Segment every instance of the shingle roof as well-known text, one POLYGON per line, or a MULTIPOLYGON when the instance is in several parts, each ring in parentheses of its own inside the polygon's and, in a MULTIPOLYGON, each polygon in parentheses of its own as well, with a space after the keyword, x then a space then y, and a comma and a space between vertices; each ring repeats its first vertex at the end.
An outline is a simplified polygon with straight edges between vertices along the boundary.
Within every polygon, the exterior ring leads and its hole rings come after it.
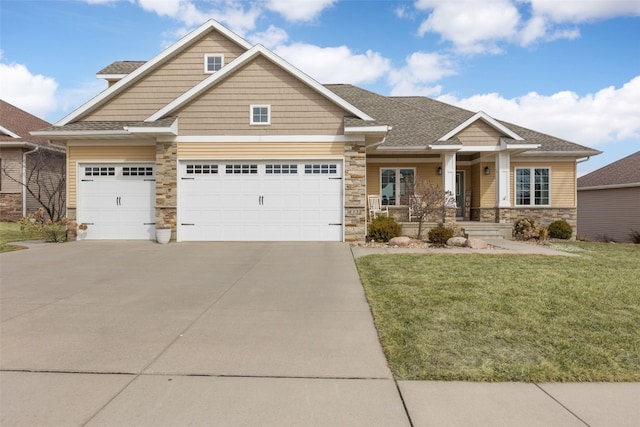
MULTIPOLYGON (((389 147, 439 145, 447 145, 447 141, 437 141, 443 136, 473 116, 475 113, 458 107, 428 98, 416 96, 400 97, 387 97, 350 85, 325 85, 331 90, 371 116, 378 122, 390 125, 394 128, 389 133, 383 146, 389 147)), ((508 140, 510 144, 537 144, 541 146, 535 151, 546 152, 571 152, 590 153, 595 156, 599 151, 558 138, 503 121, 496 120, 500 123, 522 137, 523 141, 508 140)))
POLYGON ((68 124, 64 126, 51 126, 38 130, 43 132, 72 131, 122 131, 126 127, 144 127, 148 128, 163 127, 170 127, 177 117, 167 117, 153 122, 137 121, 81 121, 68 124))
POLYGON ((640 151, 619 160, 581 177, 577 179, 578 189, 587 187, 610 186, 629 184, 640 184, 640 151))
POLYGON ((99 71, 97 74, 115 74, 117 75, 122 74, 126 75, 134 71, 145 63, 147 61, 116 61, 99 71))
POLYGON ((50 143, 48 139, 33 136, 28 132, 40 129, 46 126, 50 126, 49 123, 5 101, 0 99, 0 125, 6 129, 21 137, 15 138, 0 132, 0 141, 21 142, 27 142, 45 146, 52 146, 60 149, 60 147, 50 143))

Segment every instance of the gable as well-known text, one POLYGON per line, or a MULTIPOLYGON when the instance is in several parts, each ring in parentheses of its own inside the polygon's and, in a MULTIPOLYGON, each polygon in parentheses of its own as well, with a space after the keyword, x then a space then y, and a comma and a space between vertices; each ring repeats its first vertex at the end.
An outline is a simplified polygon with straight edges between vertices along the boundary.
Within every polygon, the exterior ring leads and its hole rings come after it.
POLYGON ((138 80, 131 84, 81 120, 86 121, 141 121, 197 84, 211 75, 204 72, 204 54, 224 54, 225 66, 244 53, 245 49, 216 30, 212 29, 151 71, 141 76, 138 80))
POLYGON ((506 136, 482 120, 477 120, 459 133, 455 135, 459 139, 463 146, 495 146, 500 145, 500 137, 506 136))
POLYGON ((345 110, 317 91, 265 57, 258 55, 230 75, 220 81, 173 113, 179 116, 180 135, 211 135, 215 134, 234 135, 307 135, 311 134, 334 135, 342 134, 345 110), (251 104, 267 104, 271 106, 271 126, 250 126, 249 121, 249 109, 251 104))

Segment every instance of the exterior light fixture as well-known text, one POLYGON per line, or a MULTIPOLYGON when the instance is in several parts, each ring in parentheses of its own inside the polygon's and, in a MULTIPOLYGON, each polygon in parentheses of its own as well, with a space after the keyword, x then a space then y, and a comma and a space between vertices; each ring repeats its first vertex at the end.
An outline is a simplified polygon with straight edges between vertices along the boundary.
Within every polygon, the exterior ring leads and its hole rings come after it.
POLYGON ((490 168, 487 166, 485 166, 484 170, 484 174, 486 175, 490 175, 490 168))
POLYGON ((437 173, 438 175, 442 175, 442 173, 443 171, 441 166, 440 165, 437 169, 437 173))

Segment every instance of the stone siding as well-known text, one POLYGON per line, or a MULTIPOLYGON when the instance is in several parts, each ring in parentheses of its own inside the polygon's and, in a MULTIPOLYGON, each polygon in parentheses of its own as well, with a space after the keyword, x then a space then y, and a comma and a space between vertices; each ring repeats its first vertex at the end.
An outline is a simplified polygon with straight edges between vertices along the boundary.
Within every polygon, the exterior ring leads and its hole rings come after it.
POLYGON ((176 240, 177 212, 177 144, 174 142, 158 142, 156 145, 156 193, 155 220, 157 225, 162 224, 171 226, 172 230, 172 240, 176 240))
POLYGON ((513 224, 517 220, 521 218, 533 218, 537 224, 544 227, 548 227, 551 222, 558 220, 565 220, 570 224, 573 230, 572 238, 575 239, 577 227, 577 208, 501 208, 497 210, 499 222, 504 223, 509 223, 513 224))
POLYGON ((22 217, 22 193, 0 193, 0 221, 9 222, 15 222, 19 221, 22 217))
POLYGON ((366 234, 366 217, 367 213, 366 202, 366 154, 364 142, 347 142, 345 145, 344 186, 345 196, 344 233, 346 242, 357 242, 364 241, 366 234))

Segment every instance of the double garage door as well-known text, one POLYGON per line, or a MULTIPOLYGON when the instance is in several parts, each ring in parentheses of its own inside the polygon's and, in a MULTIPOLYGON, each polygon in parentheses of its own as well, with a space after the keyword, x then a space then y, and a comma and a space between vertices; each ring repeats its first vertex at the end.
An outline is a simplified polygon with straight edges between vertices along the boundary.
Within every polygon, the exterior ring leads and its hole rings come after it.
POLYGON ((342 163, 338 161, 306 161, 286 160, 245 162, 229 161, 197 161, 181 162, 179 169, 179 239, 186 241, 339 241, 343 240, 342 177, 342 163))
MULTIPOLYGON (((283 161, 181 161, 178 168, 178 240, 185 241, 343 241, 343 198, 342 161, 327 161, 287 160, 283 161)), ((87 239, 153 239, 155 227, 155 173, 153 164, 86 164, 79 167, 78 198, 78 220, 89 225, 87 239)))

